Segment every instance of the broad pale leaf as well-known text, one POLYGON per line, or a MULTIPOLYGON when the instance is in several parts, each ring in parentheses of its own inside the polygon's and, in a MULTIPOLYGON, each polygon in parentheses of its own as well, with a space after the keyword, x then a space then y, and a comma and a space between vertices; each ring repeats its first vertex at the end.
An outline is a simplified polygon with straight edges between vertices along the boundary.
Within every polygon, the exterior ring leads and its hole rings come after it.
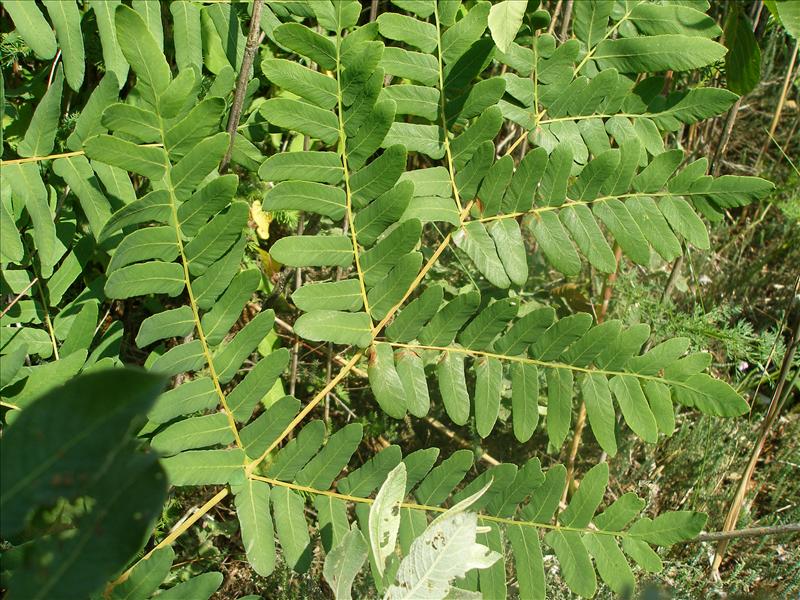
POLYGON ((362 567, 367 558, 368 548, 363 536, 358 528, 354 526, 343 538, 341 542, 332 549, 326 556, 323 568, 323 576, 332 589, 335 600, 350 600, 353 581, 362 567))
POLYGON ((477 513, 469 512, 465 509, 486 491, 486 487, 481 491, 450 509, 431 523, 422 535, 413 542, 408 554, 401 563, 397 575, 397 584, 391 586, 384 595, 385 600, 406 599, 441 599, 446 597, 455 578, 462 577, 472 569, 486 569, 499 560, 501 555, 476 542, 478 532, 477 513))
POLYGON ((503 52, 507 52, 510 45, 513 41, 522 24, 522 22, 527 6, 527 0, 504 0, 491 7, 488 17, 488 25, 493 39, 498 48, 503 52))
POLYGON ((400 526, 400 504, 405 496, 406 480, 406 466, 401 461, 387 476, 370 508, 369 515, 369 538, 371 547, 376 560, 376 564, 379 575, 383 576, 387 557, 394 553, 398 531, 400 526))

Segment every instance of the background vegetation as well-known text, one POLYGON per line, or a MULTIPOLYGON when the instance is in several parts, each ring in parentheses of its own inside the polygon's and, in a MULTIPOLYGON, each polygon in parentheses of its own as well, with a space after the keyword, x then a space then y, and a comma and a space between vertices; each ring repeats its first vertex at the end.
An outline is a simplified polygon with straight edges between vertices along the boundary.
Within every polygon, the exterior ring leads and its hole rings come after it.
MULTIPOLYGON (((657 95, 693 88, 725 88, 741 97, 721 110, 656 134, 665 149, 682 149, 686 163, 706 156, 709 174, 759 177, 774 183, 776 189, 720 211, 704 211, 710 250, 682 242, 679 257, 669 261, 651 250, 649 261, 635 261, 615 231, 618 270, 607 274, 585 259, 569 276, 525 227, 527 277, 513 297, 528 309, 552 307, 560 319, 588 312, 597 323, 618 319, 623 326, 650 325, 645 351, 671 338, 686 337, 689 352, 711 352, 710 374, 730 384, 750 405, 744 416, 723 419, 676 405, 675 432, 647 444, 616 418, 617 453, 611 457, 577 416, 566 439, 554 444, 542 391, 540 425, 528 440, 519 441, 507 388, 489 436, 473 418, 460 425, 445 408, 429 365, 431 405, 426 415, 389 417, 372 373, 376 359, 358 358, 340 381, 332 378, 356 353, 357 340, 333 339, 298 321, 303 313, 294 293, 304 285, 354 276, 346 265, 287 266, 300 247, 273 253, 273 243, 304 233, 347 234, 352 215, 268 207, 274 183, 261 165, 270 157, 326 147, 366 164, 337 145, 354 136, 337 130, 330 140, 300 124, 275 122, 276 100, 303 96, 270 60, 287 58, 344 81, 322 56, 298 52, 275 32, 280 23, 296 21, 325 34, 325 18, 306 2, 260 1, 260 28, 251 27, 254 2, 6 2, 2 10, 2 297, 3 495, 43 462, 49 440, 70 429, 95 432, 96 447, 83 447, 69 468, 76 480, 48 480, 31 492, 32 515, 3 510, 3 563, 0 584, 13 597, 87 597, 167 539, 175 556, 162 551, 162 597, 188 583, 175 597, 212 590, 215 598, 333 597, 322 572, 328 547, 313 493, 302 511, 313 525, 307 570, 280 551, 271 570, 262 568, 246 552, 247 534, 240 529, 241 480, 226 488, 168 467, 169 491, 157 454, 177 454, 154 438, 180 414, 153 419, 163 379, 128 380, 122 364, 163 371, 174 390, 213 371, 219 356, 242 331, 262 331, 218 392, 223 399, 257 365, 280 364, 253 402, 256 419, 279 414, 264 412, 290 394, 304 407, 319 400, 312 413, 332 434, 358 423, 363 433, 345 474, 394 444, 406 455, 423 448, 439 448, 443 458, 465 448, 475 454, 467 482, 497 463, 523 464, 538 457, 544 469, 564 463, 579 483, 597 463, 608 462, 610 476, 604 507, 631 491, 645 500, 649 517, 672 510, 707 513, 704 533, 763 526, 785 529, 774 535, 734 538, 715 564, 716 540, 684 541, 658 551, 665 569, 655 575, 636 570, 644 597, 793 597, 800 594, 798 534, 784 530, 800 522, 800 359, 792 353, 798 342, 800 262, 800 85, 797 51, 797 2, 655 2, 656 6, 684 6, 708 13, 729 53, 698 68, 659 71, 657 95), (184 155, 201 164, 206 157, 237 177, 215 232, 239 205, 245 234, 237 238, 243 259, 232 266, 238 277, 255 269, 257 277, 207 340, 193 329, 172 331, 156 320, 151 335, 136 339, 148 317, 199 304, 182 289, 152 294, 132 276, 115 288, 110 273, 144 257, 121 258, 122 243, 148 228, 108 227, 109 216, 143 196, 163 174, 147 165, 127 166, 125 152, 88 140, 111 129, 115 140, 168 147, 166 170, 174 176, 184 155), (199 70, 175 114, 186 114, 200 98, 223 97, 215 123, 183 147, 162 129, 152 139, 142 135, 147 116, 102 113, 120 95, 129 107, 165 106, 166 88, 142 72, 159 61, 129 56, 115 9, 130 4, 131 32, 142 21, 163 50, 173 84, 194 60, 199 70), (49 594, 17 582, 31 572, 67 586, 49 594), (51 573, 46 553, 71 555, 70 574, 51 573), (201 38, 192 47, 179 20, 196 14, 201 38), (172 350, 203 343, 201 363, 189 356, 164 360, 172 350), (40 184, 52 234, 32 208, 40 184), (254 37, 253 73, 245 63, 248 32, 254 37), (125 407, 123 417, 105 414, 112 400, 125 407), (39 183, 27 179, 24 165, 34 165, 39 183), (224 129, 236 131, 231 155, 224 129), (747 464, 763 443, 752 473, 747 464), (143 438, 158 452, 142 451, 143 438)), ((550 33, 560 42, 587 37, 581 29, 590 0, 527 2, 524 23, 509 35, 523 45, 550 33)), ((488 298, 501 298, 465 246, 449 246, 426 275, 425 286, 441 285, 448 298, 479 289, 488 298)), ((411 1, 363 0, 353 25, 377 22, 385 45, 421 43, 393 30, 383 13, 416 14, 411 1)), ((493 141, 498 158, 511 147, 515 162, 544 141, 507 114, 493 141)), ((573 597, 575 588, 564 581, 563 560, 543 546, 549 597, 573 597)), ((427 261, 459 218, 430 220, 422 230, 421 261, 427 261)), ((478 77, 483 81, 513 73, 517 66, 497 53, 478 77)), ((420 149, 409 153, 407 171, 447 163, 448 158, 420 149)), ((483 27, 476 37, 501 46, 512 16, 503 14, 500 25, 483 27)), ((355 579, 354 597, 376 597, 372 573, 368 567, 355 579)), ((507 594, 521 594, 508 549, 507 594)), ((477 1, 465 0, 457 11, 459 20, 481 11, 477 1)), ((186 238, 186 282, 193 258, 191 241, 204 220, 186 238)), ((195 190, 175 184, 169 192, 185 202, 195 190)), ((198 280, 223 253, 190 273, 196 289, 198 280)), ((459 132, 475 127, 477 112, 453 126, 459 132)), ((615 15, 637 3, 611 1, 615 15)), ((599 580, 598 597, 614 597, 610 588, 599 580)), ((201 307, 206 333, 213 304, 201 307)), ((226 413, 204 411, 227 426, 226 413)))

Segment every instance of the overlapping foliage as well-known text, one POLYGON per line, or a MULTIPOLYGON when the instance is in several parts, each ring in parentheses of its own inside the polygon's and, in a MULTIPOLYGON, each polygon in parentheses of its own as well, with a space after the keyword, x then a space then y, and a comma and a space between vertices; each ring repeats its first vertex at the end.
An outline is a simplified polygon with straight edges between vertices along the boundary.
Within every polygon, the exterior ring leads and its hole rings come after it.
MULTIPOLYGON (((629 559, 651 573, 662 566, 653 548, 690 539, 700 531, 705 516, 680 511, 640 518, 645 501, 627 493, 598 513, 609 479, 605 463, 590 469, 567 507, 559 511, 567 471, 559 464, 542 471, 540 460, 495 466, 465 480, 474 463, 472 451, 459 451, 438 462, 438 448, 420 449, 404 457, 394 445, 354 469, 351 462, 364 434, 357 423, 329 432, 322 420, 300 423, 319 401, 363 359, 377 406, 391 418, 422 417, 438 402, 456 426, 473 420, 480 437, 490 436, 509 395, 514 436, 527 443, 542 419, 552 449, 559 450, 569 431, 576 397, 584 400, 591 429, 605 452, 616 453, 617 409, 632 432, 649 443, 673 432, 675 403, 723 418, 744 414, 749 406, 729 385, 708 375, 709 354, 688 352, 688 339, 671 339, 641 353, 651 333, 647 324, 597 323, 588 312, 564 316, 524 300, 531 252, 540 252, 556 271, 573 277, 588 268, 613 274, 620 256, 647 269, 654 254, 671 261, 688 245, 710 248, 704 220, 767 195, 772 185, 756 177, 709 177, 705 158, 686 163, 683 151, 664 147, 663 134, 726 111, 738 97, 728 90, 702 87, 666 92, 663 72, 708 68, 724 56, 719 27, 702 11, 706 2, 575 2, 574 37, 562 44, 545 31, 550 16, 525 1, 395 0, 371 23, 356 0, 266 1, 260 21, 267 38, 246 94, 246 120, 233 138, 224 130, 244 49, 240 6, 186 2, 92 2, 106 71, 89 95, 65 142, 66 153, 51 157, 61 120, 63 81, 78 92, 84 81, 81 15, 74 2, 44 2, 55 34, 34 2, 5 2, 19 34, 40 58, 64 57, 21 135, 6 140, 17 158, 3 162, 3 285, 23 297, 2 320, 2 390, 7 422, 35 409, 35 398, 82 372, 118 368, 125 329, 118 319, 106 327, 99 311, 114 301, 138 302, 149 314, 130 334, 148 370, 174 380, 147 410, 148 422, 138 433, 157 454, 173 486, 230 486, 250 567, 263 577, 274 571, 277 537, 283 562, 298 573, 309 569, 318 537, 326 555, 325 576, 339 598, 348 597, 353 579, 367 557, 376 590, 390 598, 430 596, 444 597, 456 576, 461 595, 506 596, 506 570, 513 564, 520 598, 545 597, 541 538, 556 554, 565 583, 578 595, 593 596, 599 576, 616 593, 634 587, 629 559), (301 211, 309 219, 304 234, 283 236, 268 247, 269 257, 286 268, 313 268, 315 275, 292 293, 297 336, 338 346, 343 367, 304 407, 291 395, 263 400, 288 366, 289 352, 265 343, 275 323, 272 309, 240 317, 265 282, 248 249, 259 243, 248 223, 252 208, 237 195, 238 176, 217 170, 232 140, 235 168, 257 175, 268 188, 260 204, 264 212, 301 211), (475 554, 472 568, 421 584, 411 565, 431 551, 427 517, 475 494, 470 503, 430 526, 496 554, 475 554), (465 259, 478 281, 471 290, 448 290, 426 277, 446 249, 465 259), (293 149, 261 156, 275 135, 293 149), (165 16, 174 48, 165 53, 165 16), (310 535, 306 502, 316 509, 310 535), (402 484, 392 476, 404 464, 402 484), (105 271, 86 276, 101 261, 105 271)), ((166 547, 137 564, 111 597, 145 597, 158 588, 173 559, 166 547)), ((221 584, 211 573, 190 593, 206 598, 221 584)))

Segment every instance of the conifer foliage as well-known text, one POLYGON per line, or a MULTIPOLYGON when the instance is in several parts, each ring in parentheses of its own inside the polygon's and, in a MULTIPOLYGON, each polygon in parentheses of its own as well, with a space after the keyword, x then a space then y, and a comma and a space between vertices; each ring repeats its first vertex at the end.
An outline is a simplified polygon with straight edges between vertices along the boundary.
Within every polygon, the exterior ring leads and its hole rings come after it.
MULTIPOLYGON (((28 479, 54 468, 43 453, 29 473, 10 467, 38 447, 43 407, 61 384, 86 378, 89 391, 130 408, 98 379, 109 371, 143 391, 168 378, 164 391, 136 404, 147 419, 99 414, 109 406, 82 406, 90 438, 114 425, 126 442, 159 457, 163 472, 148 462, 136 472, 167 478, 171 486, 219 486, 216 502, 231 494, 249 567, 266 578, 280 561, 302 574, 321 556, 325 579, 336 598, 349 598, 357 575, 386 598, 505 597, 510 573, 520 599, 546 597, 545 551, 554 553, 564 582, 579 596, 593 597, 600 581, 619 594, 635 588, 635 573, 662 568, 656 549, 694 538, 706 516, 679 510, 644 517, 645 501, 629 493, 607 503, 608 465, 601 462, 586 473, 566 506, 559 506, 568 477, 564 466, 539 459, 475 469, 473 452, 420 447, 405 455, 393 444, 364 461, 361 424, 338 425, 313 418, 316 405, 356 367, 366 368, 374 406, 392 419, 423 418, 438 404, 454 427, 471 423, 481 438, 491 437, 500 419, 508 420, 519 443, 529 443, 538 427, 546 432, 548 451, 557 455, 569 434, 579 400, 585 403, 589 426, 603 450, 613 457, 621 434, 653 443, 674 431, 676 405, 725 419, 750 410, 734 389, 708 372, 710 354, 688 351, 689 339, 669 339, 642 351, 652 332, 646 323, 597 322, 591 313, 563 314, 525 299, 532 255, 567 277, 617 271, 619 258, 649 270, 654 259, 673 260, 688 246, 710 249, 706 222, 769 194, 772 184, 756 177, 709 176, 705 157, 691 160, 664 142, 666 134, 726 111, 738 97, 724 88, 666 85, 664 75, 718 65, 726 53, 705 1, 588 0, 574 3, 572 36, 564 42, 546 31, 551 16, 527 0, 390 0, 372 22, 368 4, 353 0, 267 0, 261 8, 262 44, 252 73, 245 73, 244 118, 233 139, 226 130, 254 3, 13 1, 3 3, 19 35, 39 59, 61 58, 37 88, 32 113, 14 112, 22 132, 5 140, 2 205, 3 291, 23 296, 2 319, 2 393, 8 432, 3 437, 3 538, 16 542, 34 506, 50 505, 58 495, 39 496, 28 479), (290 362, 289 350, 273 343, 274 309, 251 310, 264 295, 266 269, 275 264, 315 273, 293 292, 284 318, 304 341, 331 343, 342 368, 307 400, 274 393, 290 362), (307 222, 302 233, 259 239, 252 224, 253 209, 241 191, 245 178, 264 185, 259 209, 269 214, 297 210, 307 222), (99 31, 103 68, 99 81, 85 77, 88 17, 99 31), (458 290, 433 274, 444 268, 469 274, 475 285, 458 290), (122 368, 137 353, 152 376, 122 368), (146 316, 137 321, 113 317, 124 306, 146 316), (218 168, 233 142, 232 167, 227 175, 218 168), (64 98, 70 98, 77 118, 64 119, 64 98)), ((105 588, 111 598, 147 598, 160 587, 175 556, 167 543, 136 562, 142 531, 127 555, 109 564, 88 594, 105 588)), ((221 585, 221 574, 209 573, 180 584, 171 597, 207 598, 221 585)), ((32 592, 22 565, 8 598, 48 597, 47 586, 32 592)), ((37 577, 56 585, 64 570, 39 569, 37 577)), ((119 461, 103 465, 102 485, 111 486, 119 461)), ((18 551, 29 558, 50 536, 18 551)), ((69 501, 83 494, 63 489, 69 501)))

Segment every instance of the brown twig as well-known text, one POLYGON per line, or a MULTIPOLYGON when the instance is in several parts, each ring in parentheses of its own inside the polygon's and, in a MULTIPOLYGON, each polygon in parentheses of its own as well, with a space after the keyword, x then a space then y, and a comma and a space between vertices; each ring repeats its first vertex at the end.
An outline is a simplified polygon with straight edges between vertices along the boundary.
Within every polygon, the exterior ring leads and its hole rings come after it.
POLYGON ((564 15, 561 26, 560 37, 561 41, 566 39, 570 24, 572 10, 573 8, 573 0, 567 0, 564 11, 564 15))
POLYGON ((228 148, 219 168, 219 174, 224 173, 231 160, 237 128, 239 123, 252 66, 259 39, 260 29, 260 18, 263 6, 264 0, 254 0, 248 36, 235 91, 227 128, 230 138, 228 148))
POLYGON ((554 9, 551 14, 552 14, 551 20, 550 24, 548 28, 548 33, 552 35, 554 33, 560 11, 562 6, 563 0, 558 0, 556 5, 554 9))
POLYGON ((780 535, 800 532, 800 523, 793 523, 784 525, 768 527, 762 527, 744 528, 738 530, 715 532, 700 534, 690 542, 721 541, 727 541, 731 539, 754 537, 760 537, 772 535, 780 535))
POLYGON ((615 260, 617 264, 617 270, 607 276, 606 280, 604 283, 602 295, 603 295, 603 299, 600 311, 597 317, 597 322, 599 323, 603 322, 607 315, 615 283, 618 277, 619 270, 619 266, 622 256, 622 252, 621 247, 617 244, 615 244, 615 260))
POLYGON ((760 21, 761 16, 763 12, 764 4, 763 0, 761 0, 757 2, 757 6, 755 9, 755 14, 753 18, 753 29, 754 33, 757 29, 760 21))
POLYGON ((738 113, 740 109, 743 97, 740 97, 729 110, 723 130, 721 138, 717 146, 712 159, 712 175, 718 176, 724 159, 728 144, 738 113))
POLYGON ((674 262, 660 300, 660 304, 664 304, 668 300, 681 272, 684 260, 684 256, 682 253, 674 262))
MULTIPOLYGON (((330 382, 332 377, 333 365, 333 344, 329 342, 327 345, 326 377, 326 382, 330 382)), ((330 398, 331 394, 330 393, 325 396, 323 416, 325 424, 329 423, 330 409, 330 398)))
POLYGON ((56 70, 58 63, 61 58, 62 54, 61 49, 59 49, 52 63, 48 78, 47 86, 48 90, 51 86, 56 72, 56 70))
POLYGON ((34 279, 6 306, 0 314, 0 317, 5 316, 9 311, 21 298, 25 296, 28 291, 38 282, 38 277, 34 277, 34 279))

